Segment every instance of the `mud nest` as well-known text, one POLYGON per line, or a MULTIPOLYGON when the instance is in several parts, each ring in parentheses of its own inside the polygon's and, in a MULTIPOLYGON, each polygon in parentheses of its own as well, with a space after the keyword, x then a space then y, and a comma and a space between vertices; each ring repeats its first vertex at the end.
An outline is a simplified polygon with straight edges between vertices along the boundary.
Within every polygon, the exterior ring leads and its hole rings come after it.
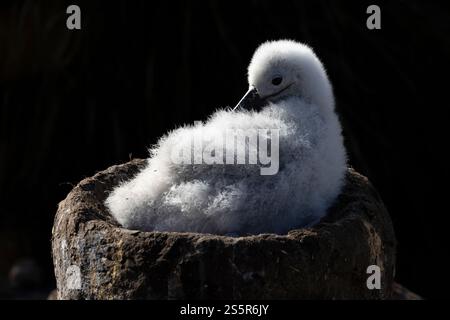
POLYGON ((121 228, 104 205, 104 201, 110 191, 121 181, 130 178, 145 165, 145 160, 134 160, 128 163, 112 167, 80 182, 59 205, 53 228, 52 244, 53 256, 59 299, 388 299, 392 297, 395 260, 395 236, 390 218, 382 200, 366 178, 352 169, 348 169, 345 188, 325 218, 313 228, 293 230, 286 235, 265 234, 235 238, 208 234, 165 232, 145 232, 121 228), (381 271, 381 289, 368 289, 367 280, 369 276, 366 269, 371 265, 377 265, 381 271))

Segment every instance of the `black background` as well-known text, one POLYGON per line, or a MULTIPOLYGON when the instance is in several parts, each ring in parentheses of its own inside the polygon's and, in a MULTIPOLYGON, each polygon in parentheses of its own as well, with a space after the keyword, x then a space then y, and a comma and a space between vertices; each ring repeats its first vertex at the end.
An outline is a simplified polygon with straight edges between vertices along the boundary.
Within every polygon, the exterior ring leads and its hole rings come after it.
POLYGON ((398 241, 397 281, 427 298, 448 297, 445 281, 449 254, 445 218, 448 213, 448 197, 449 159, 447 149, 450 34, 450 10, 441 3, 429 1, 245 1, 63 1, 1 0, 0 5, 0 280, 5 278, 10 267, 21 257, 35 258, 44 270, 45 286, 54 287, 50 249, 51 228, 57 205, 79 180, 111 165, 127 161, 131 157, 146 157, 148 147, 168 130, 182 124, 204 119, 217 108, 234 105, 246 90, 246 67, 256 46, 266 40, 289 38, 308 43, 325 64, 334 87, 338 111, 342 121, 351 165, 369 178, 381 194, 393 219, 398 241), (82 31, 69 31, 66 27, 66 9, 69 4, 78 4, 82 11, 82 31), (382 30, 368 30, 366 9, 371 3, 381 6, 382 30))

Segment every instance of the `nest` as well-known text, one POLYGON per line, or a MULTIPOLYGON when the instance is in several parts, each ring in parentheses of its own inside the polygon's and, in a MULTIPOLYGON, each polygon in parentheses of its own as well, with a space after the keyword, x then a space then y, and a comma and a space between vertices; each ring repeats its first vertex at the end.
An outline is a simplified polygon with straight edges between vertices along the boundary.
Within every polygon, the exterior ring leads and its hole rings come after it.
POLYGON ((344 189, 324 220, 312 228, 292 230, 286 235, 265 234, 242 237, 231 237, 208 234, 167 232, 146 232, 121 228, 103 204, 108 194, 119 182, 131 178, 145 164, 145 160, 134 160, 128 163, 112 167, 80 182, 59 205, 53 228, 52 244, 53 256, 59 299, 389 299, 392 294, 395 260, 395 236, 390 218, 382 200, 366 178, 349 168, 344 189), (381 273, 381 289, 369 289, 367 285, 367 268, 372 265, 379 266, 381 273))

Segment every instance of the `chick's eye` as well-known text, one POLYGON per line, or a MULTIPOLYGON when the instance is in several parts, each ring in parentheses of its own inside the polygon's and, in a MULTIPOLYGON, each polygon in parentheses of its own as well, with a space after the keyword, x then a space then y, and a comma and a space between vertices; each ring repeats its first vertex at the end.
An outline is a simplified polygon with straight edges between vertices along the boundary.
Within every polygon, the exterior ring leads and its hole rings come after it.
POLYGON ((272 84, 276 86, 280 85, 283 79, 281 76, 277 76, 272 79, 272 84))

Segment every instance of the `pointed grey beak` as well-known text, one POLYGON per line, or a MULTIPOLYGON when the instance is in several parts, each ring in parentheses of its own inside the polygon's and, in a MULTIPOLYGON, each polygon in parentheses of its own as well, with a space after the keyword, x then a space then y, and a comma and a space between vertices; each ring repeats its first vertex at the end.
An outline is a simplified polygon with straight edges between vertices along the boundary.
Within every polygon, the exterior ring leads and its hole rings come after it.
POLYGON ((254 87, 250 87, 246 94, 244 95, 238 103, 233 110, 234 111, 240 108, 242 108, 248 110, 253 110, 251 109, 260 110, 265 104, 265 100, 260 97, 257 91, 254 87))

